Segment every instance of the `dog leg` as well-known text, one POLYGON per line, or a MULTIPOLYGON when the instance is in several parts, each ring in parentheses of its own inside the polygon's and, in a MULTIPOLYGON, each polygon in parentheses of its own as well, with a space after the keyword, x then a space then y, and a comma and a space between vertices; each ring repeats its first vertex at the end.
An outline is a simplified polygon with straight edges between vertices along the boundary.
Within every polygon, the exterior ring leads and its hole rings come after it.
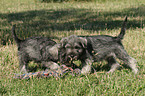
POLYGON ((23 73, 28 73, 29 69, 28 71, 28 65, 29 59, 28 61, 27 56, 24 55, 26 54, 19 53, 19 64, 20 72, 23 73))
POLYGON ((111 69, 106 73, 112 73, 121 66, 120 65, 117 61, 116 61, 114 57, 109 57, 106 59, 109 65, 110 67, 111 65, 111 69))
POLYGON ((132 57, 128 57, 130 58, 126 61, 125 62, 133 71, 136 75, 137 74, 138 70, 136 66, 137 61, 133 58, 132 57))
POLYGON ((26 69, 28 69, 26 67, 28 66, 24 65, 22 66, 20 66, 20 72, 23 73, 28 73, 26 69))
POLYGON ((27 63, 22 61, 21 59, 19 64, 20 68, 20 72, 23 73, 28 73, 28 64, 27 63))
POLYGON ((137 61, 133 58, 128 55, 126 51, 121 49, 122 50, 117 51, 116 56, 120 59, 126 64, 130 67, 135 74, 138 72, 138 68, 136 67, 137 61))
POLYGON ((82 67, 81 74, 86 74, 91 72, 91 70, 92 60, 88 59, 87 59, 83 61, 82 59, 81 63, 82 61, 82 67))
POLYGON ((60 69, 60 66, 56 63, 52 61, 48 61, 50 62, 42 62, 45 63, 45 67, 46 67, 52 70, 60 69))

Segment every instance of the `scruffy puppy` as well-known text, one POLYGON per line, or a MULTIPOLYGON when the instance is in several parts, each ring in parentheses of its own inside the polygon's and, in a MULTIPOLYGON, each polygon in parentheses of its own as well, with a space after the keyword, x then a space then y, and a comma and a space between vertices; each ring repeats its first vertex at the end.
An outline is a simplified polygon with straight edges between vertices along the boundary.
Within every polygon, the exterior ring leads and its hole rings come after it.
POLYGON ((29 61, 34 61, 38 63, 44 64, 46 66, 44 67, 49 67, 51 69, 55 69, 59 67, 57 63, 54 63, 58 61, 58 46, 55 41, 52 40, 46 37, 31 37, 24 40, 20 40, 16 35, 15 30, 16 25, 13 25, 12 30, 13 37, 16 42, 18 47, 19 63, 20 68, 21 72, 26 73, 28 72, 28 65, 29 61))
POLYGON ((127 17, 126 17, 123 23, 123 25, 120 34, 116 37, 114 37, 106 35, 88 36, 79 36, 73 35, 62 39, 60 44, 61 44, 60 50, 62 50, 59 52, 62 52, 60 56, 60 61, 63 62, 67 62, 75 60, 79 60, 82 62, 82 66, 81 73, 84 74, 89 73, 91 70, 91 66, 92 62, 96 62, 100 61, 105 60, 107 61, 111 68, 108 72, 108 73, 113 72, 120 66, 118 62, 117 62, 115 58, 117 58, 121 60, 131 68, 134 72, 135 73, 137 73, 138 70, 136 66, 136 60, 128 55, 123 46, 121 42, 125 34, 127 19, 127 17))

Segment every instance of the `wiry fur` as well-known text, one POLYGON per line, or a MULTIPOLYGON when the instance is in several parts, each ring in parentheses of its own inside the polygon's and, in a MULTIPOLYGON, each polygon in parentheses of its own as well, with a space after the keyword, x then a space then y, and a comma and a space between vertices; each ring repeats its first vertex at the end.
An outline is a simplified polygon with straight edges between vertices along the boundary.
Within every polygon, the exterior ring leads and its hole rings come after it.
POLYGON ((16 35, 15 30, 16 25, 13 25, 12 30, 13 37, 16 42, 18 47, 18 51, 20 67, 21 72, 27 73, 28 71, 28 65, 29 61, 35 61, 35 62, 44 64, 48 67, 50 66, 54 68, 59 67, 55 62, 59 61, 58 60, 58 46, 55 41, 52 40, 46 37, 31 37, 24 40, 20 40, 16 35))
POLYGON ((82 68, 81 73, 84 74, 89 73, 91 70, 91 66, 92 62, 96 62, 100 61, 105 60, 107 61, 111 68, 108 72, 108 73, 113 72, 120 66, 118 62, 117 62, 115 58, 117 58, 121 60, 131 68, 134 72, 135 73, 137 73, 138 69, 136 67, 136 60, 128 55, 123 46, 121 42, 125 34, 127 20, 127 16, 122 26, 122 28, 120 34, 116 37, 114 37, 106 35, 88 36, 80 36, 72 35, 68 37, 62 39, 61 42, 61 48, 60 48, 62 53, 64 53, 60 56, 60 60, 64 62, 64 61, 67 62, 74 59, 79 60, 82 62, 82 68))

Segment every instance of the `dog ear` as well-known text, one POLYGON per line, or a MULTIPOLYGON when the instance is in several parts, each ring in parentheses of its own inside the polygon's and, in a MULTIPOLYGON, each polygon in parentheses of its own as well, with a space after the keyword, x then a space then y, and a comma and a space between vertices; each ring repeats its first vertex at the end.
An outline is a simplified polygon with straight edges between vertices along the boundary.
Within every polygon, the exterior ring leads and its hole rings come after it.
POLYGON ((60 42, 60 46, 63 47, 65 46, 68 41, 68 38, 66 36, 64 39, 63 37, 61 41, 60 42))
POLYGON ((79 37, 79 39, 83 47, 83 48, 87 48, 87 39, 83 38, 84 37, 79 37))

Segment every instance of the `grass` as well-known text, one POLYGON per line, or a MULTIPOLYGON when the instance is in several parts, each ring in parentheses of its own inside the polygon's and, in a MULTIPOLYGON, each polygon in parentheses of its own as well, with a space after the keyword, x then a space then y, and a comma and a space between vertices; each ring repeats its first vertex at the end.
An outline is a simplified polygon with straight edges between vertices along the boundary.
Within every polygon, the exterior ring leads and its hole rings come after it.
POLYGON ((0 95, 9 96, 15 96, 20 95, 27 96, 36 95, 49 96, 53 95, 60 96, 58 95, 71 96, 69 95, 75 96, 79 95, 92 96, 96 95, 98 96, 102 95, 103 96, 124 96, 122 95, 129 96, 127 95, 144 96, 145 94, 145 56, 145 19, 145 6, 144 4, 145 0, 111 0, 110 2, 106 0, 103 2, 82 2, 48 3, 37 3, 32 0, 1 0, 0 13, 0 95), (64 78, 54 78, 40 79, 36 78, 28 80, 21 80, 13 79, 14 73, 19 73, 19 65, 17 53, 17 47, 11 35, 11 24, 17 24, 17 34, 20 38, 24 39, 31 36, 42 36, 49 37, 57 42, 59 42, 63 37, 68 36, 72 34, 81 35, 94 35, 103 34, 115 36, 119 34, 122 23, 126 14, 128 17, 128 22, 126 34, 123 40, 123 44, 129 55, 136 59, 138 62, 139 73, 136 75, 133 74, 130 69, 123 67, 122 66, 120 70, 116 70, 113 74, 105 74, 106 70, 102 69, 105 64, 106 66, 106 62, 101 62, 93 64, 97 71, 97 75, 92 74, 84 76, 75 77, 68 75, 64 78))

